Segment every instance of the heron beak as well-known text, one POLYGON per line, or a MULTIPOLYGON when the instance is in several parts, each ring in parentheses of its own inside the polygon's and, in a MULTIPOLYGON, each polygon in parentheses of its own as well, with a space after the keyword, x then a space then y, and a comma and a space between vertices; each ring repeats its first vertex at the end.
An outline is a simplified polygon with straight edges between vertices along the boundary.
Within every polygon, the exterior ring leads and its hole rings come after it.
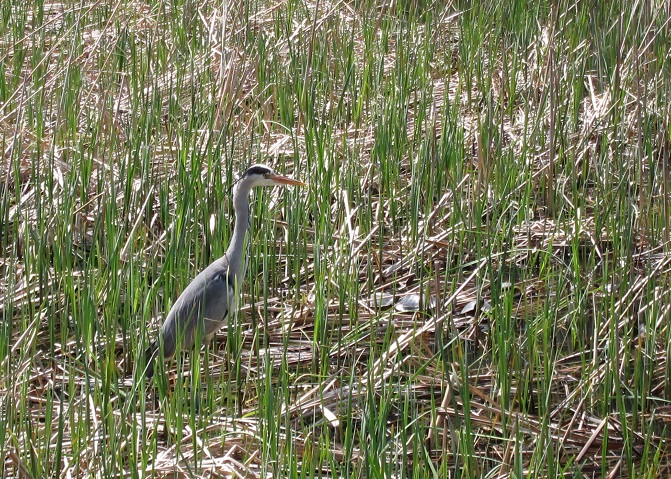
POLYGON ((267 177, 273 181, 278 184, 286 185, 301 186, 305 186, 305 183, 295 179, 288 177, 275 174, 268 174, 267 177))

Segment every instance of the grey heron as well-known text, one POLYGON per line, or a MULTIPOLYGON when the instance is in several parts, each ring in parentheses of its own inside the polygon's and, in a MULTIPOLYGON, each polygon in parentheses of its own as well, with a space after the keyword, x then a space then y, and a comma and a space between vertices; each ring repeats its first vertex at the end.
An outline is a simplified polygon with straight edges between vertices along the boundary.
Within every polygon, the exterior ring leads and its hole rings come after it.
POLYGON ((303 182, 277 174, 266 165, 253 165, 247 169, 234 187, 233 200, 235 215, 235 224, 230 244, 224 255, 210 264, 207 268, 200 272, 181 294, 170 310, 162 326, 158 337, 146 351, 146 375, 149 379, 154 373, 154 362, 161 353, 164 360, 169 360, 174 356, 178 348, 187 349, 192 347, 198 337, 204 339, 208 345, 216 331, 225 325, 236 304, 236 294, 244 278, 247 267, 247 256, 245 252, 245 242, 250 223, 249 194, 254 187, 267 187, 279 185, 305 186, 303 182))

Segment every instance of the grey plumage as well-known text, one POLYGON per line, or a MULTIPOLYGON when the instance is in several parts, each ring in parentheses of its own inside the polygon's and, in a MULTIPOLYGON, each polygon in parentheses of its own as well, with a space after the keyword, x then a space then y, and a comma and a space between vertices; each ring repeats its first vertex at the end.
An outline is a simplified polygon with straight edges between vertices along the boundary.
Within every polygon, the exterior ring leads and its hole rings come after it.
POLYGON ((247 255, 245 251, 245 240, 250 225, 249 196, 252 188, 259 186, 292 185, 303 186, 302 182, 276 174, 266 165, 252 165, 243 175, 234 189, 233 199, 235 214, 235 224, 231 242, 224 256, 214 261, 191 282, 175 302, 161 328, 158 339, 152 343, 146 351, 146 375, 151 378, 154 373, 154 362, 161 352, 161 342, 164 361, 174 357, 178 347, 185 349, 191 348, 199 336, 209 342, 216 332, 226 324, 229 314, 236 306, 236 293, 244 278, 247 266, 247 255))

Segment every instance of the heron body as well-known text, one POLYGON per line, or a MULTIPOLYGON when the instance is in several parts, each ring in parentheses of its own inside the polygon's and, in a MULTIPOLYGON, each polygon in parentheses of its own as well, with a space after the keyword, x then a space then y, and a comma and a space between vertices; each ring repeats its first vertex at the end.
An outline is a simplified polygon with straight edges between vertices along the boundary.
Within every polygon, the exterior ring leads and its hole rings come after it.
POLYGON ((170 360, 179 348, 187 349, 193 346, 197 338, 204 338, 208 343, 217 331, 226 324, 229 316, 236 306, 236 294, 246 273, 248 256, 245 252, 245 243, 250 224, 249 195, 253 188, 261 186, 290 185, 301 186, 305 184, 291 178, 275 174, 272 169, 264 165, 254 165, 246 170, 234 188, 233 199, 235 214, 235 224, 231 242, 225 254, 199 273, 181 294, 170 310, 159 332, 159 338, 150 345, 146 352, 146 375, 151 378, 154 373, 154 362, 161 353, 164 360, 170 360))

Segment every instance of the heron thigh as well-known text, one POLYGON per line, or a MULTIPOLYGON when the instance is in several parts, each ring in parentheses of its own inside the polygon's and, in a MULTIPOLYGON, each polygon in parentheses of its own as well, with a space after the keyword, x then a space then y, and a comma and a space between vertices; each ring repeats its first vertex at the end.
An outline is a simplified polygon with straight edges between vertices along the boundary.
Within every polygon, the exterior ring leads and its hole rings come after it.
POLYGON ((206 339, 209 341, 213 337, 215 333, 225 325, 226 325, 226 321, 218 321, 212 320, 205 318, 204 322, 206 339))

